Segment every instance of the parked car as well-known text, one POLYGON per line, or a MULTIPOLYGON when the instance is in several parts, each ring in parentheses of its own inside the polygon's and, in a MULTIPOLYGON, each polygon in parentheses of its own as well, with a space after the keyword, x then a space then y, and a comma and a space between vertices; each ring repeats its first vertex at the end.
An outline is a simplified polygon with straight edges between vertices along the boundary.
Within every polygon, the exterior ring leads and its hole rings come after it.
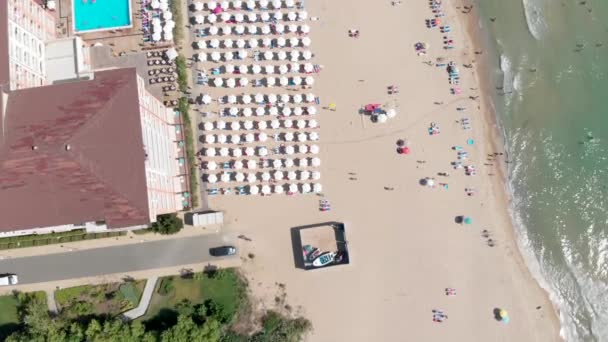
POLYGON ((217 257, 228 256, 236 254, 236 248, 233 246, 222 246, 218 247, 210 248, 209 253, 213 256, 217 257))
POLYGON ((0 275, 0 286, 18 285, 18 278, 16 274, 4 274, 0 275))

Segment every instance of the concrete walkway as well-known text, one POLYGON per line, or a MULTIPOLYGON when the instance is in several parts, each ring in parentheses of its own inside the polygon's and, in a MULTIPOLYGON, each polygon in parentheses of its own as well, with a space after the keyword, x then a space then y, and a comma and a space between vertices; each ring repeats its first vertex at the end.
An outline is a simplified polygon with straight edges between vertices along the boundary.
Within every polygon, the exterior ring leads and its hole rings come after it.
POLYGON ((55 291, 54 289, 50 289, 45 291, 46 293, 48 309, 48 311, 52 313, 53 314, 58 314, 58 310, 55 299, 54 295, 55 291))
POLYGON ((150 303, 157 281, 159 277, 157 276, 152 277, 147 279, 147 281, 141 298, 138 307, 137 307, 122 314, 126 319, 132 320, 138 318, 144 315, 146 312, 150 303))

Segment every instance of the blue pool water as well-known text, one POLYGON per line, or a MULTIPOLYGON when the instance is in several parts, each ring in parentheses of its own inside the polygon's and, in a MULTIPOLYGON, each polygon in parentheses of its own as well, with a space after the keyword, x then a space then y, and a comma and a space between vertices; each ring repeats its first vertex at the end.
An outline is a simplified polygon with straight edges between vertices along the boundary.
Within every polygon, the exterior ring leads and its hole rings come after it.
POLYGON ((130 0, 73 0, 74 18, 74 27, 77 32, 110 29, 131 26, 130 0))

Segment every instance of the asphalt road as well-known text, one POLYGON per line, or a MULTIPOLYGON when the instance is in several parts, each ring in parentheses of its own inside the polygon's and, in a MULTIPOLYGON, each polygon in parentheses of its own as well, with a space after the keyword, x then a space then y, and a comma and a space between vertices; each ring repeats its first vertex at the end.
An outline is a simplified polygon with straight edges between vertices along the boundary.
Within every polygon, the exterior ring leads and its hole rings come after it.
POLYGON ((209 248, 225 245, 235 245, 233 240, 221 234, 165 240, 111 247, 37 256, 0 260, 0 274, 7 273, 14 273, 18 275, 20 284, 44 282, 95 276, 116 273, 122 273, 205 262, 223 259, 209 255, 209 248))

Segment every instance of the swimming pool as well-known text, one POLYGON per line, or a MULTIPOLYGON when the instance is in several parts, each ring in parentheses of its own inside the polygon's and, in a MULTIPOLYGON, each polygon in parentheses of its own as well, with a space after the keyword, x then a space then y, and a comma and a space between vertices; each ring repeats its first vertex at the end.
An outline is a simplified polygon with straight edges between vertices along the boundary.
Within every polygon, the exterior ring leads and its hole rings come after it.
POLYGON ((131 4, 131 0, 72 0, 73 6, 73 27, 75 32, 81 33, 85 32, 106 30, 132 27, 131 4))

